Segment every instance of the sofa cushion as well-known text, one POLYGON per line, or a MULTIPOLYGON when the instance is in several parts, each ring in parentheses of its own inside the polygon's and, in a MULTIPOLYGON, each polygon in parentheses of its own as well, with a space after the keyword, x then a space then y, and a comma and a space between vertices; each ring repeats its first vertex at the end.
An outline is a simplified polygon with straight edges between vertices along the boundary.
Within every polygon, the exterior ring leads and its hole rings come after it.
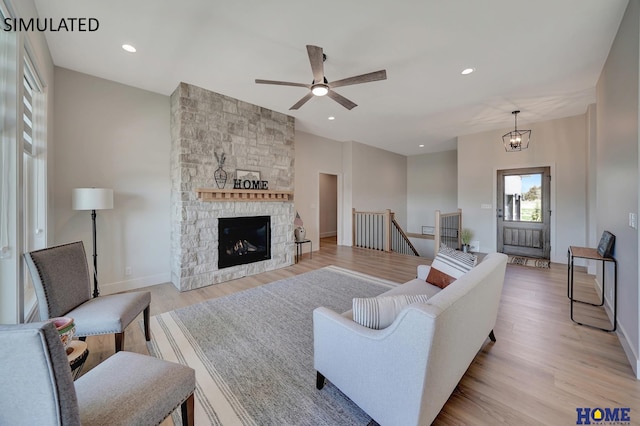
POLYGON ((431 265, 431 269, 426 279, 428 283, 443 288, 472 269, 477 263, 477 256, 450 248, 442 244, 439 251, 431 265))
POLYGON ((423 294, 421 295, 405 295, 383 296, 368 298, 354 298, 352 304, 352 312, 354 321, 366 327, 377 329, 382 329, 387 327, 392 324, 396 317, 405 306, 414 303, 424 303, 429 299, 429 295, 423 294))
POLYGON ((420 279, 415 278, 403 284, 397 286, 385 292, 378 296, 409 295, 426 295, 431 297, 440 292, 441 289, 426 282, 424 278, 420 279))

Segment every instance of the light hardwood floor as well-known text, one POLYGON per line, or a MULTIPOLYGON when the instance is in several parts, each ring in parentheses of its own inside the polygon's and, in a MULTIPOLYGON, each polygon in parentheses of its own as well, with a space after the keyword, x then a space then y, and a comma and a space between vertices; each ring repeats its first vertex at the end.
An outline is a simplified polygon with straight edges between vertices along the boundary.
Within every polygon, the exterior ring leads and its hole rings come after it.
MULTIPOLYGON (((495 329, 496 343, 486 342, 434 423, 438 425, 534 425, 576 425, 576 408, 606 408, 631 407, 631 424, 640 424, 640 381, 637 381, 615 334, 577 325, 570 320, 566 285, 567 265, 553 264, 550 270, 508 265, 499 315, 495 329)), ((329 238, 322 241, 320 250, 313 253, 312 259, 306 252, 299 263, 286 268, 196 290, 180 293, 169 283, 150 287, 152 294, 151 311, 153 315, 257 286, 329 265, 334 265, 403 283, 415 277, 415 267, 427 259, 338 246, 329 238)), ((86 371, 114 353, 112 335, 87 338, 90 354, 84 369, 86 371)), ((140 326, 136 320, 127 330, 125 350, 148 354, 140 326)), ((584 298, 596 296, 592 289, 593 277, 578 269, 575 274, 576 294, 584 298)), ((576 317, 607 325, 602 309, 577 306, 576 317)), ((315 377, 310 377, 309 385, 314 386, 315 377)))

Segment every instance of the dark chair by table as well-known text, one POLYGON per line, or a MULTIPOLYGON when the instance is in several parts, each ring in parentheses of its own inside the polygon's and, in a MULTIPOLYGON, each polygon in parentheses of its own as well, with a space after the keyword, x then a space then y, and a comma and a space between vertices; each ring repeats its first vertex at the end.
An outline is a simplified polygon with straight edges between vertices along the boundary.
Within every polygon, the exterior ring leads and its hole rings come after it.
POLYGON ((115 334, 115 351, 118 352, 124 348, 124 335, 126 327, 143 311, 146 341, 150 341, 149 324, 149 309, 151 298, 150 292, 144 291, 124 293, 91 298, 91 282, 83 242, 75 242, 25 253, 24 257, 32 279, 38 302, 39 315, 41 320, 64 316, 74 318, 77 337, 106 334, 115 334))
POLYGON ((122 351, 110 357, 74 382, 66 354, 58 333, 52 322, 43 322, 17 325, 0 325, 0 395, 0 424, 16 426, 25 425, 90 425, 94 426, 107 425, 158 425, 178 407, 182 408, 183 425, 193 425, 195 378, 195 371, 189 367, 144 355, 122 351))

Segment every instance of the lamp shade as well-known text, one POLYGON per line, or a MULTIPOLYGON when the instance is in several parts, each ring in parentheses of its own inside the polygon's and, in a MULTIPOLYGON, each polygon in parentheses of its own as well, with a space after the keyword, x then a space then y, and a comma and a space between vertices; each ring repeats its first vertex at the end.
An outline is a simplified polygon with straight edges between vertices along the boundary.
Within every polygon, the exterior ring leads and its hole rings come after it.
POLYGON ((113 209, 113 190, 104 188, 74 188, 72 194, 72 210, 94 210, 113 209))

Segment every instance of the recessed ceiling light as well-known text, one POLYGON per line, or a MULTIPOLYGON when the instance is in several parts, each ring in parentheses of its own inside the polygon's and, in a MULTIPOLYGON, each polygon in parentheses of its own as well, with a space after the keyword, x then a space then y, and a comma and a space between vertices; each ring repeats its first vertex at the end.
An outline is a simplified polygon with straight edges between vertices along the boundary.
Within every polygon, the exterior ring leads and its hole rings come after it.
POLYGON ((462 76, 463 75, 467 75, 472 73, 476 70, 473 68, 467 68, 461 71, 462 76))
POLYGON ((419 147, 422 148, 425 146, 424 144, 420 144, 419 147))
POLYGON ((335 117, 334 116, 330 116, 329 115, 328 120, 335 120, 335 117))
POLYGON ((132 53, 134 53, 136 52, 136 48, 133 46, 129 44, 123 44, 122 47, 125 51, 132 53))

